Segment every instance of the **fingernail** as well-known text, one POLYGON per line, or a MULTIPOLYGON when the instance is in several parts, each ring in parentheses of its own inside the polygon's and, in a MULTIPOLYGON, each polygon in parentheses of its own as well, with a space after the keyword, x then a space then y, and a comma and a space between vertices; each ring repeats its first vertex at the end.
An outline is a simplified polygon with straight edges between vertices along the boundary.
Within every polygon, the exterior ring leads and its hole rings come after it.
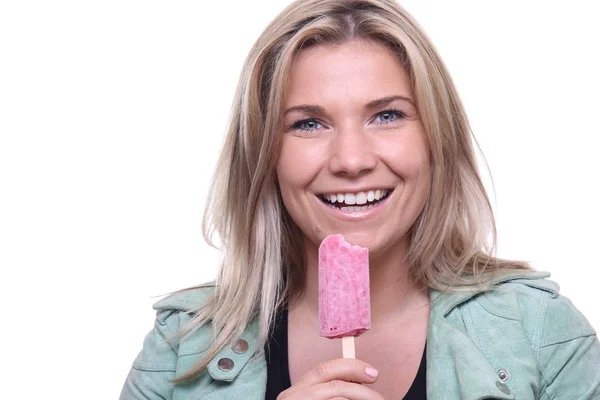
POLYGON ((367 375, 373 378, 377 378, 377 377, 379 373, 375 368, 371 367, 366 367, 365 372, 367 375))

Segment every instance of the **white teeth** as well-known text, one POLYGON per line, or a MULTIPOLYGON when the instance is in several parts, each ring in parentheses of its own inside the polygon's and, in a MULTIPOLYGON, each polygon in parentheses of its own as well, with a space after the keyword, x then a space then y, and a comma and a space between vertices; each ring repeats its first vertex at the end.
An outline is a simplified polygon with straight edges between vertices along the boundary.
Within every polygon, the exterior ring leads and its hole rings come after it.
POLYGON ((367 194, 367 200, 370 202, 374 201, 375 197, 375 192, 373 191, 369 191, 367 194))
POLYGON ((363 192, 361 192, 356 195, 356 204, 362 205, 367 203, 367 195, 363 192))
POLYGON ((341 211, 348 211, 346 212, 359 211, 366 210, 371 208, 375 206, 373 205, 369 205, 367 206, 350 206, 340 207, 341 211))
POLYGON ((378 190, 372 191, 365 192, 353 193, 348 193, 328 194, 322 195, 325 199, 332 203, 344 203, 348 205, 352 205, 356 204, 361 205, 378 200, 386 196, 389 192, 389 190, 378 190))

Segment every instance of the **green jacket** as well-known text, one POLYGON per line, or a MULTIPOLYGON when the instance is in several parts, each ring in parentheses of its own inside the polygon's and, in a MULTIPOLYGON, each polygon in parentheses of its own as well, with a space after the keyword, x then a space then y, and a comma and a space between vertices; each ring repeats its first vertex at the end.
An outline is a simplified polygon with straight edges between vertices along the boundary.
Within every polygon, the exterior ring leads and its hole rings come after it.
MULTIPOLYGON (((558 284, 546 279, 550 274, 539 272, 500 278, 496 282, 496 290, 480 293, 447 293, 431 292, 431 312, 427 338, 427 399, 435 400, 515 399, 519 400, 536 399, 551 400, 600 399, 600 344, 591 325, 567 298, 558 294, 558 284)), ((145 338, 143 349, 135 360, 126 381, 120 398, 124 400, 143 399, 204 399, 263 400, 265 395, 266 365, 264 354, 256 346, 257 326, 253 323, 241 337, 249 344, 247 351, 224 349, 195 381, 182 385, 174 385, 168 381, 194 365, 210 344, 211 326, 205 326, 178 345, 170 345, 165 340, 190 318, 185 312, 197 306, 210 294, 212 289, 195 289, 170 296, 156 303, 157 316, 154 329, 145 338), (233 360, 233 368, 227 371, 219 369, 219 361, 226 358, 233 360)))

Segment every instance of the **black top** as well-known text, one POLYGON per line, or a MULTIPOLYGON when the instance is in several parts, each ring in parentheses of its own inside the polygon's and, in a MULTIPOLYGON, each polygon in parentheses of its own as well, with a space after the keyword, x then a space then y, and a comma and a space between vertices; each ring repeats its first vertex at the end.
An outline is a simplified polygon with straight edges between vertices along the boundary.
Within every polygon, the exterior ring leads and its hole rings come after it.
MULTIPOLYGON (((265 400, 275 400, 279 394, 290 387, 291 383, 289 374, 288 351, 288 337, 287 333, 288 319, 287 309, 277 315, 273 331, 269 338, 269 342, 265 347, 267 366, 267 383, 265 400)), ((421 400, 426 399, 426 345, 416 377, 403 400, 421 400)))

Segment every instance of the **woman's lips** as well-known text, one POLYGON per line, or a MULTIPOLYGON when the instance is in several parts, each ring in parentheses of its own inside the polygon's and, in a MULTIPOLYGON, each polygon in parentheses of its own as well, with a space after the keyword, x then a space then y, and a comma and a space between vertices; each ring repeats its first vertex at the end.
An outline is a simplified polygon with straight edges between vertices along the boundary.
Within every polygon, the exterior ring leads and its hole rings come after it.
POLYGON ((337 218, 349 220, 367 219, 381 212, 385 207, 393 194, 392 190, 386 197, 370 205, 345 205, 341 207, 338 205, 329 204, 323 199, 319 198, 319 202, 331 213, 337 218))

